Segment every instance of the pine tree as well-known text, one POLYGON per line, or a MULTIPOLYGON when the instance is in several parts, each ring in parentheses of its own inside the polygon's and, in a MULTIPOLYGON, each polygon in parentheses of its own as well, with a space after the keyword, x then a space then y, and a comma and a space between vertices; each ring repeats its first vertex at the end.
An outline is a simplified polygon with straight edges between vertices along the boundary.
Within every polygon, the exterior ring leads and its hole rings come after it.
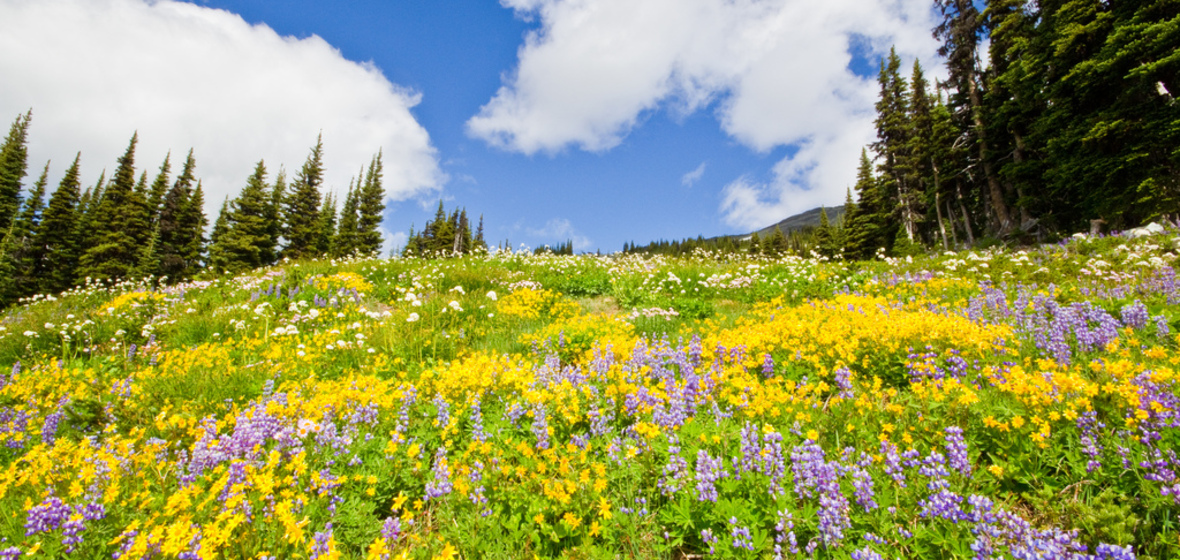
POLYGON ((986 184, 981 187, 988 201, 993 223, 998 233, 1006 233, 1013 225, 997 174, 992 164, 986 126, 984 121, 983 92, 981 81, 978 49, 983 31, 982 20, 973 0, 935 0, 943 15, 943 21, 935 30, 935 37, 944 41, 938 53, 946 58, 950 84, 957 90, 951 101, 952 109, 964 109, 957 114, 963 115, 960 126, 970 131, 970 137, 976 148, 975 161, 982 169, 986 184))
POLYGON ((749 242, 748 250, 749 254, 753 255, 757 255, 762 252, 760 239, 758 233, 754 232, 751 236, 749 242))
POLYGON ((195 179, 195 162, 191 148, 180 174, 164 196, 157 220, 157 244, 156 251, 159 261, 159 274, 171 281, 183 281, 191 278, 195 271, 189 270, 185 248, 191 240, 186 237, 192 232, 184 229, 181 223, 186 208, 193 194, 192 190, 195 179))
POLYGON ((385 209, 385 190, 383 186, 383 172, 382 153, 380 150, 370 164, 363 186, 360 190, 358 200, 359 219, 357 229, 356 249, 363 254, 369 254, 379 252, 382 241, 382 235, 379 228, 382 220, 382 214, 385 209))
POLYGON ((857 210, 853 220, 846 220, 847 237, 846 258, 857 259, 871 259, 878 248, 887 247, 887 241, 893 239, 892 231, 890 227, 890 210, 880 182, 874 174, 871 161, 863 149, 855 187, 858 194, 857 210))
POLYGON ((158 223, 161 206, 169 188, 171 166, 170 161, 170 152, 168 152, 148 192, 147 199, 147 205, 151 222, 155 227, 158 223))
POLYGON ((281 166, 270 190, 270 200, 265 213, 268 237, 261 256, 266 264, 273 264, 278 259, 278 250, 283 230, 283 202, 286 195, 286 176, 285 171, 281 166))
POLYGON ((813 234, 813 242, 817 253, 829 258, 834 258, 837 253, 834 245, 836 241, 832 227, 825 208, 821 207, 820 222, 813 234))
POLYGON ((485 238, 484 231, 483 216, 481 213, 479 220, 478 226, 475 237, 473 240, 473 249, 480 251, 487 252, 488 247, 485 238))
POLYGON ((26 114, 18 116, 11 126, 9 133, 3 144, 0 144, 0 232, 6 231, 15 220, 20 209, 22 184, 27 171, 27 136, 31 113, 31 108, 26 114))
POLYGON ((228 196, 226 196, 215 221, 210 235, 209 248, 209 266, 214 274, 223 274, 229 272, 229 268, 231 256, 228 248, 225 243, 229 228, 230 201, 228 196))
MULTIPOLYGON (((338 226, 331 253, 332 256, 337 258, 349 256, 358 250, 358 227, 359 185, 354 186, 351 180, 341 213, 338 226)), ((365 175, 362 168, 361 176, 365 175)))
POLYGON ((320 216, 321 195, 320 190, 323 180, 323 157, 322 134, 315 145, 292 185, 292 191, 285 200, 284 213, 286 246, 281 253, 284 258, 297 259, 314 257, 319 253, 323 235, 323 222, 320 216))
POLYGON ((140 249, 148 240, 150 230, 146 208, 146 202, 135 188, 134 152, 139 137, 134 134, 127 150, 119 160, 119 165, 96 210, 93 223, 95 243, 81 258, 81 275, 102 279, 123 279, 130 275, 139 261, 140 249))
POLYGON ((449 252, 453 245, 455 232, 450 220, 447 216, 441 199, 434 220, 427 224, 428 231, 432 234, 428 241, 427 249, 433 255, 442 255, 449 252))
POLYGON ((324 256, 329 255, 334 244, 336 235, 337 225, 337 208, 335 197, 330 193, 324 197, 323 204, 319 211, 319 218, 318 231, 316 239, 315 248, 317 256, 324 256))
POLYGON ((67 290, 74 286, 81 249, 77 226, 80 219, 79 170, 80 152, 65 174, 51 197, 40 226, 36 244, 44 250, 43 268, 39 275, 38 292, 53 294, 67 290))
POLYGON ((29 196, 24 200, 21 211, 11 228, 12 238, 8 254, 0 257, 10 259, 13 278, 7 294, 9 300, 35 295, 39 286, 39 274, 43 269, 42 259, 45 251, 36 245, 36 240, 42 216, 49 166, 47 161, 42 173, 34 184, 29 196))
MULTIPOLYGON (((260 160, 237 198, 228 204, 228 211, 219 236, 217 248, 210 250, 212 261, 216 270, 227 270, 235 273, 252 269, 268 264, 264 258, 270 238, 266 214, 270 205, 269 194, 266 181, 266 171, 264 162, 260 160)), ((223 219, 219 216, 219 222, 223 219)))
POLYGON ((788 244, 786 239, 779 226, 776 225, 773 233, 763 247, 764 254, 777 257, 785 254, 788 249, 788 244))
POLYGON ((907 238, 912 241, 916 233, 918 214, 916 207, 920 203, 914 195, 913 182, 914 168, 910 150, 911 129, 907 82, 900 76, 900 59, 892 49, 888 61, 882 60, 879 74, 880 95, 877 105, 877 115, 876 124, 878 141, 872 145, 879 161, 880 183, 889 204, 891 213, 896 215, 907 238))
POLYGON ((199 179, 192 194, 181 208, 179 219, 179 230, 184 237, 185 241, 181 251, 184 263, 182 278, 186 280, 190 278, 202 269, 205 265, 206 239, 204 233, 208 224, 207 218, 204 212, 204 196, 202 184, 199 179))

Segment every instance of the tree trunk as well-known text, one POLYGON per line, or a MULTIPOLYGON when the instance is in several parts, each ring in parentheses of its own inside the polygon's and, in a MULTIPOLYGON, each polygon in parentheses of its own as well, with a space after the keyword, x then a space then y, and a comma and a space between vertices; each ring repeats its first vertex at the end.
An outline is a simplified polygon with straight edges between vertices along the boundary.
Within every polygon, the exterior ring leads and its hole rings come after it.
POLYGON ((937 171, 935 171, 935 205, 943 249, 945 250, 948 248, 947 243, 947 237, 946 230, 940 205, 940 199, 938 189, 937 171))
POLYGON ((946 203, 947 207, 948 217, 950 224, 950 231, 953 244, 957 249, 958 245, 957 233, 954 226, 954 213, 949 199, 946 203))
POLYGON ((971 105, 973 122, 979 142, 979 156, 986 178, 990 204, 999 227, 999 233, 1005 233, 1011 229, 1011 218, 1004 200, 1001 186, 997 176, 987 156, 989 149, 982 116, 982 105, 981 94, 973 74, 968 76, 969 96, 971 105))
POLYGON ((963 222, 967 239, 968 246, 974 246, 975 241, 968 214, 966 209, 961 190, 961 184, 956 180, 956 192, 958 201, 963 217, 963 222))
MULTIPOLYGON (((1022 186, 1017 182, 1016 187, 1018 202, 1018 207, 1020 214, 1020 225, 1023 227, 1031 222, 1032 218, 1025 204, 1025 199, 1022 186)), ((1014 133, 1015 148, 1013 156, 1014 162, 1019 165, 1024 163, 1024 152, 1025 144, 1022 135, 1018 133, 1014 133)))

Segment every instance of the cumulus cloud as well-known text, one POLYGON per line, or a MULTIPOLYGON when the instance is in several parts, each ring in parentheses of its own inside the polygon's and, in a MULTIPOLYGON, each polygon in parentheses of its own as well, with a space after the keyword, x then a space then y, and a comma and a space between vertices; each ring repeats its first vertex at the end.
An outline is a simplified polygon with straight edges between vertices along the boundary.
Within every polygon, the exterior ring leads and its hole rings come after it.
POLYGON ((550 219, 542 228, 525 228, 526 234, 543 245, 547 244, 551 246, 568 241, 572 241, 575 250, 584 251, 592 248, 592 240, 578 233, 568 219, 560 218, 550 219))
POLYGON ((706 167, 706 162, 702 162, 698 167, 687 173, 682 176, 681 181, 683 186, 690 187, 702 178, 706 167))
POLYGON ((39 167, 50 158, 59 176, 80 149, 84 174, 92 184, 102 169, 113 170, 133 131, 139 131, 138 167, 153 175, 169 149, 175 174, 189 148, 193 148, 210 213, 216 210, 225 196, 236 196, 259 159, 265 159, 272 178, 282 163, 293 177, 322 131, 327 187, 340 192, 379 148, 384 152, 386 192, 390 201, 404 200, 439 189, 446 180, 427 132, 410 113, 421 96, 389 82, 373 64, 352 62, 317 35, 301 39, 281 36, 265 25, 250 25, 237 14, 169 0, 0 0, 0 117, 12 118, 32 107, 30 135, 30 167, 39 167))
POLYGON ((778 212, 807 209, 814 201, 836 200, 853 181, 860 144, 870 137, 876 81, 849 70, 854 45, 876 59, 895 45, 904 60, 934 60, 936 45, 930 34, 935 18, 928 0, 646 0, 500 0, 521 17, 539 22, 518 51, 518 64, 495 95, 467 124, 469 133, 503 149, 527 153, 553 153, 571 146, 593 152, 617 146, 646 115, 663 108, 682 115, 713 106, 722 131, 759 153, 786 144, 800 149, 774 167, 773 179, 762 183, 745 178, 734 181, 724 192, 722 209, 728 224, 745 227, 778 212))

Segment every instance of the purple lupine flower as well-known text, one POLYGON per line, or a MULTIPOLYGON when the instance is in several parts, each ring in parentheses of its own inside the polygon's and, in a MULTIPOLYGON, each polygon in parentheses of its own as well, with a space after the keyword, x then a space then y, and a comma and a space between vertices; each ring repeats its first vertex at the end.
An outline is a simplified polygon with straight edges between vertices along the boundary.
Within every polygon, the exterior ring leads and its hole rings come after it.
POLYGON ((781 510, 777 512, 777 521, 775 527, 776 534, 775 539, 775 559, 782 559, 782 545, 786 544, 791 554, 798 555, 799 549, 793 529, 794 529, 793 516, 788 510, 781 510))
POLYGON ((884 470, 894 481, 900 488, 906 488, 906 478, 902 464, 901 457, 898 453, 898 447, 890 442, 886 441, 881 441, 880 448, 880 453, 883 457, 885 466, 884 470))
POLYGON ((56 529, 69 519, 71 508, 55 496, 51 495, 39 504, 29 509, 27 519, 24 526, 26 530, 25 536, 31 536, 40 532, 48 532, 56 529))
POLYGON ((441 430, 445 430, 450 421, 449 405, 445 399, 441 394, 437 394, 433 401, 437 409, 437 415, 435 421, 435 425, 441 430))
POLYGON ((784 492, 783 479, 787 471, 785 454, 782 446, 783 439, 782 434, 775 432, 765 434, 761 457, 761 470, 769 479, 769 493, 774 496, 780 495, 784 492))
POLYGON ((1153 317, 1156 327, 1156 333, 1158 338, 1162 340, 1166 339, 1170 333, 1170 328, 1168 322, 1168 318, 1164 315, 1160 315, 1153 317))
POLYGON ((952 426, 945 429, 945 439, 947 447, 947 457, 951 468, 959 472, 965 477, 971 477, 972 467, 968 453, 966 441, 963 437, 963 430, 957 426, 952 426))
POLYGON ((481 443, 486 442, 488 436, 484 430, 482 413, 479 399, 474 399, 471 406, 470 416, 472 439, 481 443))
POLYGON ((69 397, 63 397, 58 403, 56 411, 46 416, 41 433, 41 439, 44 444, 51 447, 55 441, 59 424, 64 415, 64 408, 69 402, 69 397))
POLYGON ((855 495, 857 504, 864 508, 866 512, 879 507, 875 501, 874 482, 868 471, 858 465, 852 468, 852 483, 855 489, 855 495))
POLYGON ((760 443, 759 430, 747 421, 741 431, 741 457, 736 476, 740 479, 742 474, 746 472, 755 472, 759 471, 760 455, 761 448, 760 443))
POLYGON ((1137 300, 1129 304, 1122 307, 1120 311, 1120 319, 1124 325, 1137 330, 1145 327, 1149 319, 1149 312, 1144 304, 1137 300))
POLYGON ((754 551, 754 547, 752 538, 749 527, 738 525, 738 521, 736 517, 731 517, 728 522, 730 526, 730 535, 732 538, 732 548, 743 549, 750 551, 754 551))
POLYGON ((663 469, 663 475, 656 485, 665 496, 671 496, 681 489, 688 476, 688 467, 687 462, 680 454, 680 447, 675 445, 671 445, 667 448, 670 454, 668 462, 663 469))
POLYGON ((450 480, 451 471, 447 459, 447 449, 441 445, 436 452, 432 471, 434 475, 434 479, 426 484, 426 500, 437 498, 447 495, 452 491, 452 484, 450 480))
POLYGON ((549 433, 549 428, 547 422, 545 405, 538 403, 533 408, 533 420, 531 430, 536 439, 536 449, 543 450, 550 448, 549 433))
POLYGON ((14 546, 11 546, 0 550, 0 560, 18 560, 23 553, 19 548, 14 546))
POLYGON ((1080 441, 1082 448, 1082 452, 1090 458, 1087 464, 1087 472, 1090 473, 1102 467, 1100 460, 1103 452, 1103 447, 1098 441, 1098 431, 1107 427, 1104 423, 1097 421, 1097 411, 1087 411, 1078 416, 1076 424, 1080 431, 1080 441))
POLYGON ((62 525, 63 529, 63 534, 62 543, 65 547, 65 552, 69 554, 74 552, 79 544, 83 542, 82 532, 86 529, 84 521, 80 515, 74 514, 62 525))
POLYGON ((765 354, 761 370, 764 377, 769 378, 773 376, 775 363, 770 353, 765 354))
POLYGON ((714 483, 727 475, 724 466, 724 462, 721 457, 713 458, 703 449, 698 451, 696 463, 696 477, 697 481, 696 488, 699 501, 705 501, 716 502, 719 497, 714 483))
POLYGON ((851 556, 852 560, 882 560, 882 556, 871 549, 871 546, 865 546, 864 548, 852 551, 851 556))
POLYGON ((391 516, 386 518, 382 525, 381 534, 382 536, 387 542, 392 543, 399 539, 401 535, 402 528, 400 519, 396 517, 391 516))
POLYGON ((854 393, 851 378, 851 372, 845 367, 840 367, 833 372, 834 382, 839 391, 837 396, 843 399, 850 399, 854 397, 854 393))
POLYGON ((715 544, 719 539, 713 534, 712 529, 701 529, 700 534, 701 538, 704 543, 709 545, 709 555, 716 555, 715 544))
POLYGON ((491 515, 491 510, 487 506, 488 501, 484 493, 485 489, 482 483, 482 473, 484 466, 481 461, 477 460, 473 463, 471 472, 469 476, 469 481, 474 489, 471 494, 470 499, 472 503, 484 507, 481 511, 481 516, 485 517, 491 515))
POLYGON ((310 556, 310 560, 315 560, 329 553, 330 549, 330 544, 333 537, 333 524, 329 521, 325 526, 324 530, 314 534, 312 548, 310 556))

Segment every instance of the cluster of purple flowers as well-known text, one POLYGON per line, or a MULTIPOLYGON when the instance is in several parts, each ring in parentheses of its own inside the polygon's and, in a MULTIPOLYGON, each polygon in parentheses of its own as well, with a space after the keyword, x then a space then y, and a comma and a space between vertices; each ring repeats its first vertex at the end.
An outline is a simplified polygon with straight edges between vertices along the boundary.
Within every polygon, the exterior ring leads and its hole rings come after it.
POLYGON ((441 446, 436 451, 432 469, 434 477, 431 481, 427 482, 425 489, 425 499, 428 500, 438 498, 448 494, 452 491, 452 484, 450 478, 451 473, 447 458, 447 451, 445 447, 441 446))
POLYGON ((696 490, 699 501, 705 501, 716 502, 719 497, 714 483, 727 476, 724 466, 724 461, 722 457, 712 458, 708 452, 702 449, 698 451, 696 463, 696 490))

